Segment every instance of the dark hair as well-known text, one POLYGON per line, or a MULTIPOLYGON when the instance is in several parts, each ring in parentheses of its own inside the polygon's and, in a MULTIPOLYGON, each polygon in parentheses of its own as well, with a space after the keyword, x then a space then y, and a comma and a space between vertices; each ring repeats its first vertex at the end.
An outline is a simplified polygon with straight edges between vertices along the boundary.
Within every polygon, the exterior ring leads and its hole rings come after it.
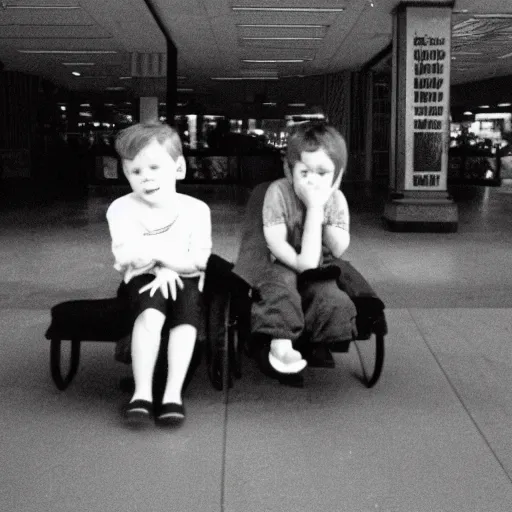
POLYGON ((174 160, 183 155, 182 143, 178 133, 175 129, 168 125, 160 123, 138 123, 122 130, 117 133, 115 144, 116 151, 122 159, 133 160, 140 151, 154 140, 155 140, 165 147, 174 160))
POLYGON ((319 149, 323 149, 335 165, 334 181, 338 178, 339 174, 346 168, 347 160, 347 149, 345 141, 341 134, 332 126, 324 122, 312 121, 303 123, 297 125, 288 138, 287 155, 288 164, 291 172, 296 163, 301 160, 301 155, 303 151, 313 152, 319 149))

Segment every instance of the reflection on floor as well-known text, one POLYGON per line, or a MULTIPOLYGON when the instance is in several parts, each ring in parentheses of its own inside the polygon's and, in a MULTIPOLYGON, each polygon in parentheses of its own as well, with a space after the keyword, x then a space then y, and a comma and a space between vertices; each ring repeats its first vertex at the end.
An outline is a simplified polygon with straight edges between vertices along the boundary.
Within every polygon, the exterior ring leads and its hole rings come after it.
MULTIPOLYGON (((80 370, 72 386, 63 393, 56 390, 49 377, 49 346, 43 335, 49 323, 49 307, 63 299, 112 297, 118 282, 112 263, 104 214, 112 197, 94 197, 35 205, 19 203, 0 209, 0 291, 0 398, 1 402, 0 509, 11 512, 245 511, 272 511, 509 512, 512 508, 512 333, 512 188, 465 187, 453 191, 460 213, 459 231, 451 234, 390 233, 382 225, 383 193, 347 187, 346 193, 351 210, 352 240, 346 257, 367 277, 386 303, 389 328, 385 366, 381 380, 373 390, 366 390, 356 377, 357 363, 354 351, 336 355, 337 368, 330 370, 307 369, 304 389, 287 388, 265 378, 245 359, 243 376, 227 394, 212 390, 203 371, 198 371, 185 397, 189 417, 182 429, 171 431, 154 428, 141 434, 125 430, 119 420, 119 406, 126 400, 117 383, 130 369, 114 361, 112 344, 92 343, 84 345, 80 370)), ((214 251, 231 260, 236 258, 243 205, 219 199, 210 201, 214 230, 214 251)))

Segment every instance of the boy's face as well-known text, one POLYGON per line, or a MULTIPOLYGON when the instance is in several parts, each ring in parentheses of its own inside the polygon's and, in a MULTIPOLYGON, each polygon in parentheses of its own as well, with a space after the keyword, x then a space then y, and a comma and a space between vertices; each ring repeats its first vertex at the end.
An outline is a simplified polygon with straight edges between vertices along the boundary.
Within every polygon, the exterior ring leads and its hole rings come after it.
POLYGON ((306 186, 325 190, 330 189, 333 185, 334 178, 335 164, 324 150, 320 148, 314 152, 304 151, 301 154, 301 160, 296 162, 292 170, 293 182, 297 194, 297 186, 301 187, 306 186))
POLYGON ((154 139, 137 154, 133 160, 123 159, 123 169, 132 189, 136 196, 144 202, 151 206, 160 207, 169 205, 169 201, 176 191, 176 180, 185 178, 186 166, 183 155, 174 160, 163 145, 154 139))

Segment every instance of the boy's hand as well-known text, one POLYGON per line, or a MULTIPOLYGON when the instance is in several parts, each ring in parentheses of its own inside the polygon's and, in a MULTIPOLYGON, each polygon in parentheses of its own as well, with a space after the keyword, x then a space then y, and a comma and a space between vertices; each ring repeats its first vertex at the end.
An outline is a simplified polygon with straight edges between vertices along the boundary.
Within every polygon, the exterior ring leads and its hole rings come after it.
POLYGON ((296 187, 296 192, 299 197, 303 202, 307 209, 314 208, 324 208, 335 189, 334 187, 326 188, 322 188, 310 185, 299 183, 296 187))
POLYGON ((177 293, 177 287, 183 290, 184 285, 178 273, 168 268, 158 268, 155 279, 150 283, 146 285, 139 290, 139 293, 143 293, 149 289, 151 298, 157 290, 160 289, 163 296, 167 299, 169 298, 169 290, 170 290, 172 299, 176 301, 177 293))

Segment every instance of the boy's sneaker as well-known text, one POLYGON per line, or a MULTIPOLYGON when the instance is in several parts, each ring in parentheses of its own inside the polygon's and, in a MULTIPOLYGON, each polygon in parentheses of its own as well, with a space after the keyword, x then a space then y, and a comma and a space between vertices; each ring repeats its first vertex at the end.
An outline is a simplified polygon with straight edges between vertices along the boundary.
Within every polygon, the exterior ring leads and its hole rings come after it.
POLYGON ((124 407, 123 416, 124 422, 128 425, 135 428, 142 428, 148 426, 152 422, 153 414, 153 404, 149 401, 138 399, 131 402, 124 407))
POLYGON ((307 365, 307 362, 298 351, 292 349, 278 355, 274 353, 272 349, 271 349, 268 356, 270 364, 274 370, 280 373, 287 374, 293 374, 298 373, 304 369, 307 365))
POLYGON ((171 403, 166 403, 161 405, 160 411, 157 417, 157 424, 164 426, 178 426, 184 421, 185 417, 185 410, 183 404, 171 403))

